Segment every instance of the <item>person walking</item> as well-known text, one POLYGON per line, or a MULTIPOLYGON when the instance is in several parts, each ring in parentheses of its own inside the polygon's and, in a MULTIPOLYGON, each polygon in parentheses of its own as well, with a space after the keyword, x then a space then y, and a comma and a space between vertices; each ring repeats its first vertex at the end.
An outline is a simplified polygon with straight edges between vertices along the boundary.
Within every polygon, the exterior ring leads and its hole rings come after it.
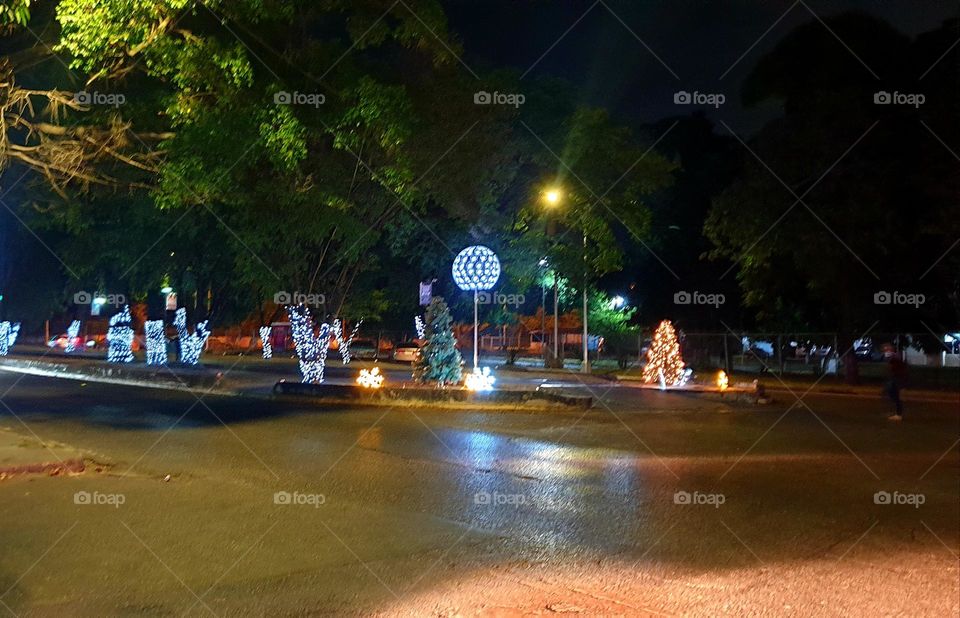
POLYGON ((903 417, 903 405, 901 397, 901 391, 906 386, 908 377, 908 369, 906 364, 895 351, 892 346, 887 345, 884 350, 884 355, 887 357, 889 370, 889 379, 885 389, 885 393, 893 403, 895 407, 895 413, 887 418, 892 421, 902 421, 903 417))

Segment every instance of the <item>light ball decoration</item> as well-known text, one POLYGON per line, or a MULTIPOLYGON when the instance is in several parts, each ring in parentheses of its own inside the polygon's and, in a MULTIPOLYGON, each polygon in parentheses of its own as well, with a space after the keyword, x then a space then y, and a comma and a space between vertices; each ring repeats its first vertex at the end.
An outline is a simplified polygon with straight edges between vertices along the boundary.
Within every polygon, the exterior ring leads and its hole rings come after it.
POLYGON ((270 326, 264 326, 259 328, 259 336, 262 343, 262 357, 265 359, 272 359, 272 344, 270 340, 272 329, 270 326))
POLYGON ((484 368, 475 367, 472 372, 465 377, 465 386, 468 390, 476 392, 488 392, 492 390, 496 379, 492 374, 489 367, 482 367, 484 368))
POLYGON ((20 323, 11 323, 7 321, 0 322, 0 356, 6 356, 16 340, 20 329, 20 323))
POLYGON ((134 356, 131 348, 134 337, 134 331, 132 327, 132 319, 128 305, 124 305, 124 310, 110 317, 108 331, 106 337, 108 345, 107 361, 113 363, 126 363, 133 362, 134 356))
POLYGON ((480 291, 492 289, 499 279, 501 269, 500 262, 495 252, 483 245, 474 245, 464 249, 455 257, 452 267, 452 274, 454 281, 461 290, 468 291, 480 291))
POLYGON ((147 365, 166 366, 168 361, 165 326, 164 320, 149 320, 144 323, 146 346, 146 361, 147 365))
POLYGON ((180 355, 179 359, 182 364, 195 365, 199 363, 199 359, 203 349, 211 333, 208 327, 208 321, 204 321, 197 324, 194 333, 190 333, 186 321, 186 309, 182 307, 176 310, 174 324, 177 330, 180 344, 180 355))
POLYGON ((364 388, 373 389, 378 389, 382 387, 384 381, 384 377, 381 373, 379 367, 374 367, 370 370, 364 369, 360 371, 356 380, 357 384, 364 388))

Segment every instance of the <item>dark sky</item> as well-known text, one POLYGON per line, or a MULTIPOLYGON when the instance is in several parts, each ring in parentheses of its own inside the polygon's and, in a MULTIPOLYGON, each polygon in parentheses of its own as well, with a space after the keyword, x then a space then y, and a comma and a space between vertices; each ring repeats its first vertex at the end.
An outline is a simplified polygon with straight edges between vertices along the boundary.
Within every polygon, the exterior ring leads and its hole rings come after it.
POLYGON ((774 108, 745 111, 739 105, 739 85, 760 57, 795 26, 816 19, 807 6, 822 18, 853 9, 883 18, 908 36, 937 28, 943 20, 958 14, 958 0, 804 0, 806 5, 795 0, 750 1, 666 0, 604 0, 595 4, 593 0, 444 0, 451 26, 464 41, 466 63, 477 70, 506 66, 534 75, 560 76, 579 86, 585 103, 605 106, 636 121, 647 122, 688 111, 673 105, 673 93, 678 90, 725 93, 728 102, 712 114, 749 133, 778 111, 774 108), (662 63, 644 47, 644 43, 661 59, 662 63))

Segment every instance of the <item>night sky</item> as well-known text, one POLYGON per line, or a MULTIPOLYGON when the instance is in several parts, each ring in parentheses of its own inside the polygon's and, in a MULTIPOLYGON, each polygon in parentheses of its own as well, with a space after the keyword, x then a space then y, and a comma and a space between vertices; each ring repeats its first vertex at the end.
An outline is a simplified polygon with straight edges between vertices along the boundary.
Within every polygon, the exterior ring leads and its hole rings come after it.
MULTIPOLYGON (((713 115, 748 133, 779 113, 776 108, 744 110, 739 103, 739 85, 758 59, 796 26, 816 19, 807 6, 823 19, 844 11, 862 11, 880 17, 910 36, 937 28, 945 19, 958 14, 959 2, 935 0, 813 0, 735 1, 676 0, 646 1, 614 0, 530 1, 508 0, 447 0, 445 4, 452 29, 461 37, 465 48, 464 61, 476 70, 509 66, 529 76, 549 75, 564 78, 580 88, 583 103, 604 106, 635 122, 649 122, 690 111, 673 105, 673 93, 679 90, 725 93, 728 102, 713 115), (645 42, 662 62, 643 46, 645 42)), ((847 53, 838 41, 838 53, 847 53)))

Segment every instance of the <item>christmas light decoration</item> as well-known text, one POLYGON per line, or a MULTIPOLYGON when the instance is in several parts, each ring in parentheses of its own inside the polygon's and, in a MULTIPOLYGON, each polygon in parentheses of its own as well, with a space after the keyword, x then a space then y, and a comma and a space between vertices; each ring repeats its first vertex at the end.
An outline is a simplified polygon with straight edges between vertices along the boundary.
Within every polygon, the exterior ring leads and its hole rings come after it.
POLYGON ((109 321, 109 326, 106 338, 108 344, 107 361, 113 363, 128 363, 134 361, 134 355, 131 348, 134 336, 134 331, 132 327, 132 319, 128 305, 124 305, 123 310, 112 316, 109 321))
POLYGON ((379 367, 375 367, 371 370, 365 369, 361 370, 356 380, 357 384, 365 388, 377 389, 382 387, 384 381, 384 377, 380 372, 379 367))
POLYGON ((721 392, 727 390, 729 383, 729 379, 725 371, 721 370, 717 373, 716 383, 718 387, 721 392))
POLYGON ((150 320, 145 322, 146 356, 146 361, 148 365, 157 365, 162 366, 167 364, 168 360, 165 324, 163 320, 150 320))
POLYGON ((351 361, 350 346, 360 327, 363 321, 362 317, 354 327, 348 340, 343 338, 343 330, 340 318, 334 320, 332 327, 333 333, 336 338, 338 345, 338 349, 344 366, 351 361))
POLYGON ((453 279, 460 289, 466 291, 479 291, 491 289, 496 283, 499 278, 501 269, 499 260, 494 252, 487 247, 480 245, 474 245, 463 249, 456 257, 452 266, 453 279))
POLYGON ((480 368, 476 367, 473 372, 467 375, 465 381, 465 386, 468 390, 478 392, 487 392, 493 390, 493 386, 496 378, 492 375, 489 367, 480 368))
POLYGON ((76 347, 76 340, 79 334, 81 324, 81 320, 73 320, 67 330, 67 340, 64 349, 65 353, 71 353, 75 351, 76 347))
POLYGON ((331 330, 327 322, 320 325, 319 332, 315 332, 309 309, 302 305, 287 307, 291 325, 291 331, 294 341, 303 382, 318 384, 323 382, 325 364, 331 337, 331 330))
POLYGON ((415 327, 417 334, 417 339, 426 339, 426 327, 422 317, 419 315, 415 315, 415 327))
POLYGON ((179 360, 182 364, 194 365, 198 364, 200 356, 208 338, 211 334, 206 320, 197 324, 194 333, 190 333, 187 326, 186 317, 186 309, 182 307, 175 312, 174 324, 178 333, 180 349, 179 360))
POLYGON ((480 245, 474 245, 464 249, 456 256, 452 265, 452 275, 455 282, 462 291, 474 291, 474 324, 473 367, 477 368, 479 360, 479 345, 478 292, 491 289, 498 281, 501 269, 499 260, 494 252, 487 247, 480 245))
POLYGON ((673 326, 669 320, 664 320, 660 324, 654 334, 653 339, 647 353, 647 362, 643 369, 642 378, 645 383, 659 382, 662 388, 669 386, 681 386, 685 381, 684 363, 681 356, 680 349, 673 326))
POLYGON ((264 326, 259 328, 259 336, 262 343, 262 357, 265 359, 272 359, 272 345, 270 339, 272 328, 269 326, 264 326))
POLYGON ((7 321, 0 322, 0 356, 6 356, 16 340, 20 327, 20 323, 11 323, 7 321))

